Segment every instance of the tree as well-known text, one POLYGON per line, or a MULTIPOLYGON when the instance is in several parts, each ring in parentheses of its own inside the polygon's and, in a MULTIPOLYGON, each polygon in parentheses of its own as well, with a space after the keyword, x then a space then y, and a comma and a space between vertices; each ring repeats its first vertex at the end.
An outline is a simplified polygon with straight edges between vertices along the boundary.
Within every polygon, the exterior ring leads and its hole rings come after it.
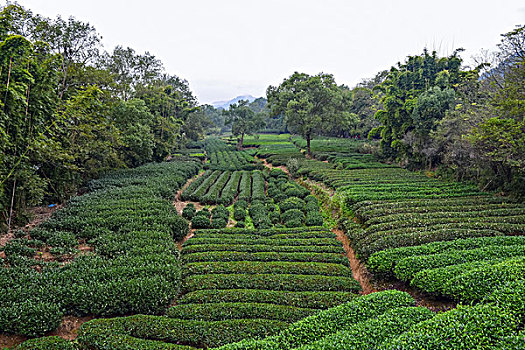
POLYGON ((320 73, 320 74, 313 76, 303 73, 295 72, 293 75, 286 79, 277 87, 269 86, 267 90, 267 97, 271 110, 273 116, 284 113, 287 125, 290 130, 301 135, 306 139, 308 155, 311 155, 310 141, 316 135, 321 133, 324 128, 330 129, 336 122, 336 115, 350 117, 349 113, 344 107, 344 100, 341 90, 336 84, 332 75, 320 73))
POLYGON ((116 105, 112 112, 112 116, 115 123, 120 132, 122 141, 122 157, 128 166, 138 166, 143 164, 152 160, 154 144, 154 136, 151 127, 154 122, 154 116, 151 114, 144 101, 140 99, 132 99, 127 101, 122 101, 116 105))
POLYGON ((232 124, 232 134, 236 136, 240 136, 237 148, 242 151, 245 134, 250 135, 258 131, 262 127, 264 126, 264 121, 261 117, 261 114, 256 113, 250 108, 248 100, 240 100, 239 102, 231 105, 228 110, 225 110, 221 113, 225 116, 225 124, 232 124))
POLYGON ((409 56, 405 63, 392 68, 384 81, 373 89, 381 92, 383 108, 377 111, 375 115, 382 125, 373 131, 375 134, 379 130, 381 137, 381 146, 383 154, 387 157, 406 161, 413 160, 417 163, 426 158, 419 146, 424 145, 430 131, 435 128, 435 123, 444 117, 445 110, 451 106, 452 88, 460 83, 462 74, 460 70, 462 60, 458 55, 461 50, 456 50, 450 57, 438 58, 436 52, 430 53, 426 49, 420 56, 409 56))
POLYGON ((68 93, 72 95, 75 91, 68 91, 74 86, 75 78, 79 70, 82 71, 83 67, 93 63, 98 59, 100 52, 100 45, 101 37, 92 25, 77 20, 72 16, 66 21, 59 16, 54 20, 37 16, 35 20, 37 23, 35 26, 33 35, 36 40, 44 41, 49 44, 52 51, 58 54, 62 57, 62 65, 60 70, 61 76, 61 81, 58 87, 60 100, 64 98, 64 94, 68 93))

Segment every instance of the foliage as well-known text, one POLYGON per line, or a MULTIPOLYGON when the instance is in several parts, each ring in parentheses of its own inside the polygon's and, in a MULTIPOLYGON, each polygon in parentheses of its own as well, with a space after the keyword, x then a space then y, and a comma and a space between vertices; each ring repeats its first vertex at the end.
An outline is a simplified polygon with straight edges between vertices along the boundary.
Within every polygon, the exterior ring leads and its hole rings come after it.
POLYGON ((222 112, 222 114, 226 117, 225 124, 232 124, 232 134, 240 137, 237 148, 242 151, 245 134, 246 135, 250 135, 258 131, 265 124, 260 114, 255 113, 249 106, 247 100, 242 100, 237 103, 230 105, 229 109, 222 112))
POLYGON ((267 96, 272 115, 284 113, 287 125, 289 129, 301 135, 306 139, 308 155, 311 155, 310 140, 325 127, 331 128, 335 125, 342 123, 347 123, 351 116, 347 111, 347 99, 342 89, 337 86, 332 75, 321 73, 312 77, 307 74, 296 72, 285 80, 277 87, 270 86, 267 90, 267 96))

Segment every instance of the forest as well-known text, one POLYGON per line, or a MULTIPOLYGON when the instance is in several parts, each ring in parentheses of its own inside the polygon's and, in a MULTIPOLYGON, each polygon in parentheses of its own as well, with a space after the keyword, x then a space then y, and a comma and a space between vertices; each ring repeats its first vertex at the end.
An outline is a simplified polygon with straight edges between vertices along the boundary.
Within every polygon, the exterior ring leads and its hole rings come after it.
POLYGON ((267 86, 265 97, 240 101, 225 109, 199 103, 185 78, 170 74, 154 54, 119 45, 109 52, 102 47, 102 35, 90 24, 74 18, 47 18, 15 3, 7 3, 0 11, 0 347, 20 350, 167 349, 284 349, 524 349, 525 338, 525 24, 503 34, 496 51, 479 53, 468 67, 461 48, 446 56, 424 49, 352 87, 337 83, 333 74, 293 72, 278 85, 267 86))

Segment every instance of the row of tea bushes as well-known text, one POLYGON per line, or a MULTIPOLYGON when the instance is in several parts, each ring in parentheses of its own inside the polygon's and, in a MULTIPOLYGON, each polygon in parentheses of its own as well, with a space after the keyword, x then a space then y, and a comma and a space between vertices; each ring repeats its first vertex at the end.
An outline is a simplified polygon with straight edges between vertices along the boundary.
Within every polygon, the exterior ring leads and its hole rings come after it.
POLYGON ((78 257, 64 265, 56 263, 42 263, 26 256, 22 265, 14 265, 9 261, 3 260, 0 269, 0 283, 2 291, 0 295, 0 331, 32 336, 38 336, 56 328, 63 315, 83 316, 87 315, 102 316, 124 315, 134 313, 145 313, 158 314, 164 312, 177 295, 180 288, 180 268, 177 248, 173 240, 182 239, 188 232, 188 222, 178 215, 168 199, 174 197, 176 191, 187 179, 198 173, 199 165, 193 162, 173 162, 147 165, 136 169, 112 173, 96 182, 95 191, 73 199, 63 208, 29 234, 49 242, 55 237, 75 237, 78 243, 87 241, 95 250, 96 254, 90 253, 78 257))
POLYGON ((192 224, 192 228, 196 229, 201 228, 205 229, 214 228, 224 228, 227 226, 229 219, 229 212, 224 206, 220 205, 212 209, 211 212, 207 209, 203 209, 197 212, 193 215, 191 220, 192 224))
POLYGON ((429 293, 446 296, 461 301, 480 301, 493 290, 498 287, 514 281, 525 280, 525 236, 500 236, 463 239, 443 242, 437 242, 419 246, 399 248, 381 251, 372 255, 369 260, 369 267, 375 272, 385 274, 391 274, 429 293))
MULTIPOLYGON (((195 231, 195 236, 183 244, 182 256, 183 266, 183 293, 177 305, 169 309, 168 316, 180 320, 210 322, 210 326, 215 322, 232 320, 252 322, 256 320, 289 324, 317 312, 321 309, 354 299, 360 288, 359 284, 353 279, 343 249, 333 233, 320 227, 306 228, 255 230, 240 229, 195 231)), ((239 339, 245 330, 230 330, 230 341, 239 339)))
POLYGON ((209 169, 218 170, 252 170, 256 169, 261 168, 260 164, 256 163, 254 157, 250 155, 250 153, 246 151, 221 151, 217 152, 209 153, 209 161, 206 165, 209 169))

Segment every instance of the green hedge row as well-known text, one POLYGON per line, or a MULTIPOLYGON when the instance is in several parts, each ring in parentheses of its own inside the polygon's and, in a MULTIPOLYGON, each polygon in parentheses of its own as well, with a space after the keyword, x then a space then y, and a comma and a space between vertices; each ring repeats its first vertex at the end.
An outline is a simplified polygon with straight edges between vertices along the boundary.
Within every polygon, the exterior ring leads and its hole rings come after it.
MULTIPOLYGON (((457 211, 435 211, 423 213, 415 212, 409 213, 391 214, 373 217, 365 222, 369 226, 404 221, 413 222, 417 220, 425 222, 427 221, 434 222, 434 220, 447 219, 482 218, 483 221, 508 222, 504 220, 511 218, 514 223, 518 223, 521 221, 515 217, 525 215, 525 208, 501 208, 486 210, 465 210, 468 208, 458 208, 457 211)), ((399 227, 396 224, 395 227, 399 227)))
POLYGON ((480 301, 498 287, 516 281, 525 280, 525 256, 522 257, 511 259, 488 266, 474 268, 466 271, 447 282, 444 288, 445 293, 459 300, 470 302, 475 301, 480 301))
POLYGON ((390 310, 377 317, 345 327, 345 330, 340 330, 336 333, 329 335, 319 340, 304 346, 299 347, 300 350, 329 350, 376 349, 385 341, 391 339, 400 335, 419 323, 433 317, 434 313, 423 307, 403 307, 390 310))
POLYGON ((525 245, 525 236, 498 236, 494 237, 486 237, 462 239, 447 241, 435 242, 419 246, 404 247, 386 250, 375 253, 368 260, 368 267, 375 272, 390 272, 398 261, 411 256, 443 253, 447 251, 472 249, 496 245, 500 246, 525 245))
MULTIPOLYGON (((203 181, 200 184, 192 193, 185 194, 181 197, 185 200, 198 201, 206 194, 208 190, 215 182, 218 178, 224 172, 217 170, 211 172, 207 172, 201 177, 204 177, 203 181)), ((189 190, 190 185, 185 192, 189 190)))
POLYGON ((410 285, 418 288, 428 293, 443 296, 447 294, 447 290, 446 286, 449 281, 463 273, 470 270, 480 268, 485 268, 503 260, 501 259, 497 259, 495 260, 484 260, 448 266, 432 269, 428 269, 418 272, 410 282, 410 285))
POLYGON ((244 245, 248 245, 252 244, 261 245, 292 246, 299 245, 327 246, 331 245, 338 246, 342 245, 333 237, 327 238, 307 238, 303 239, 299 238, 296 239, 288 237, 284 238, 251 238, 247 237, 231 238, 224 237, 224 239, 218 238, 201 238, 199 235, 184 243, 184 248, 190 246, 206 244, 207 245, 215 244, 238 245, 236 244, 244 245))
POLYGON ((260 171, 254 171, 252 174, 252 200, 265 200, 266 198, 265 187, 265 179, 262 172, 260 171))
POLYGON ((191 245, 183 249, 183 259, 186 259, 188 254, 207 252, 231 251, 232 253, 237 252, 254 252, 252 253, 261 252, 307 252, 330 253, 343 253, 343 249, 341 246, 331 245, 308 245, 300 246, 292 245, 288 246, 278 245, 254 244, 236 244, 200 244, 196 245, 191 245))
POLYGON ((339 264, 334 264, 307 262, 286 262, 280 261, 264 262, 236 261, 234 262, 207 262, 191 263, 184 265, 183 272, 183 276, 199 275, 206 274, 289 274, 312 275, 337 276, 347 277, 352 275, 352 271, 346 266, 339 264))
POLYGON ((440 228, 438 229, 416 230, 411 232, 406 229, 407 233, 392 235, 379 235, 373 239, 369 237, 354 244, 357 253, 360 258, 365 260, 375 253, 383 250, 402 247, 414 246, 441 241, 450 241, 467 238, 491 236, 499 236, 504 234, 497 231, 493 231, 469 229, 447 228, 440 228))
POLYGON ((33 339, 28 340, 19 345, 13 348, 16 350, 77 350, 77 345, 58 336, 48 336, 50 337, 45 337, 33 339))
POLYGON ((247 171, 243 171, 239 186, 239 191, 238 200, 244 200, 248 202, 251 200, 251 195, 252 189, 251 182, 251 173, 247 171))
POLYGON ((290 291, 340 291, 359 292, 361 288, 358 282, 351 277, 308 275, 286 274, 277 275, 271 274, 211 274, 207 275, 198 275, 188 276, 184 279, 182 288, 184 293, 206 289, 260 289, 290 291))
POLYGON ((350 292, 336 292, 328 291, 302 292, 276 291, 256 289, 231 289, 229 290, 200 290, 184 294, 178 301, 179 304, 215 303, 236 302, 259 303, 270 303, 280 305, 287 305, 297 307, 313 309, 326 309, 352 300, 356 298, 357 294, 350 292))
POLYGON ((466 349, 494 349, 503 337, 514 335, 517 329, 518 321, 514 315, 507 310, 491 305, 480 304, 475 306, 460 306, 456 309, 439 314, 431 319, 421 322, 400 336, 379 346, 378 349, 384 350, 391 349, 424 349, 435 350, 455 349, 459 350, 466 349))
POLYGON ((360 297, 348 303, 326 310, 320 312, 295 323, 282 331, 277 335, 260 340, 249 339, 236 343, 227 345, 220 348, 222 350, 264 350, 268 349, 275 350, 286 350, 296 348, 310 343, 353 325, 376 317, 392 309, 402 307, 413 306, 415 303, 414 299, 406 293, 394 290, 375 293, 360 297))
MULTIPOLYGON (((281 261, 304 262, 319 262, 341 264, 349 266, 348 258, 342 253, 326 253, 304 252, 257 252, 213 251, 198 252, 200 253, 184 254, 182 257, 182 263, 213 261, 281 261)), ((324 247, 316 247, 320 249, 324 247)))
POLYGON ((399 261, 394 268, 394 272, 397 278, 407 281, 411 280, 418 272, 426 269, 442 267, 468 262, 501 258, 507 258, 521 256, 525 255, 525 245, 500 246, 494 245, 468 250, 459 250, 437 254, 408 257, 399 261))
POLYGON ((226 170, 252 170, 258 167, 254 162, 254 158, 245 151, 233 151, 223 150, 225 151, 220 151, 209 153, 209 166, 211 169, 226 170))
POLYGON ((221 303, 191 304, 183 304, 172 307, 167 311, 167 316, 173 318, 192 320, 209 321, 216 321, 232 319, 264 319, 275 320, 292 323, 318 312, 319 310, 267 303, 256 303, 240 302, 234 303, 225 302, 221 303))
POLYGON ((224 187, 228 182, 232 173, 229 171, 223 171, 214 183, 209 187, 207 192, 197 200, 200 202, 206 204, 213 204, 218 203, 222 204, 221 197, 221 193, 224 187))
POLYGON ((364 201, 357 203, 353 206, 353 211, 356 216, 366 221, 367 220, 374 217, 398 213, 431 212, 435 212, 453 210, 459 211, 463 208, 482 210, 505 208, 515 208, 521 206, 516 201, 510 198, 504 198, 492 196, 471 196, 469 197, 458 197, 433 199, 429 198, 425 199, 413 199, 393 201, 364 201))
POLYGON ((235 171, 231 176, 228 182, 224 187, 222 191, 220 199, 220 203, 227 205, 231 204, 235 198, 238 192, 238 188, 239 184, 242 174, 243 173, 239 171, 235 171))
POLYGON ((462 223, 474 228, 495 229, 504 233, 512 233, 525 232, 525 215, 516 215, 518 216, 494 217, 487 218, 483 217, 469 218, 458 217, 431 219, 408 218, 369 226, 366 230, 368 235, 378 232, 394 229, 400 230, 405 227, 425 227, 434 225, 453 224, 462 223))
POLYGON ((212 229, 208 230, 199 230, 195 232, 197 237, 200 233, 205 234, 243 234, 255 236, 272 236, 278 234, 308 233, 309 232, 330 232, 329 230, 323 227, 318 226, 316 227, 308 227, 286 228, 258 229, 234 228, 223 230, 212 229))
POLYGON ((216 321, 195 321, 175 319, 161 316, 136 315, 131 317, 108 319, 101 319, 93 320, 83 324, 80 329, 77 341, 83 348, 94 350, 125 349, 140 349, 144 350, 157 349, 183 349, 180 344, 188 344, 197 347, 216 347, 247 338, 272 335, 287 327, 288 323, 273 320, 257 319, 251 319, 216 321))
POLYGON ((250 235, 245 234, 227 233, 230 231, 222 231, 223 233, 208 232, 206 231, 200 230, 196 231, 194 237, 186 242, 185 241, 185 245, 191 245, 190 242, 195 240, 195 241, 199 242, 199 239, 222 239, 227 240, 231 239, 235 240, 240 239, 247 240, 245 241, 251 240, 255 241, 261 239, 314 239, 321 238, 336 238, 336 235, 330 231, 315 231, 311 232, 289 233, 281 233, 268 236, 250 235))
POLYGON ((208 170, 207 170, 203 173, 192 181, 181 194, 181 199, 185 201, 186 201, 190 200, 191 194, 195 192, 202 184, 213 172, 214 171, 208 170))

